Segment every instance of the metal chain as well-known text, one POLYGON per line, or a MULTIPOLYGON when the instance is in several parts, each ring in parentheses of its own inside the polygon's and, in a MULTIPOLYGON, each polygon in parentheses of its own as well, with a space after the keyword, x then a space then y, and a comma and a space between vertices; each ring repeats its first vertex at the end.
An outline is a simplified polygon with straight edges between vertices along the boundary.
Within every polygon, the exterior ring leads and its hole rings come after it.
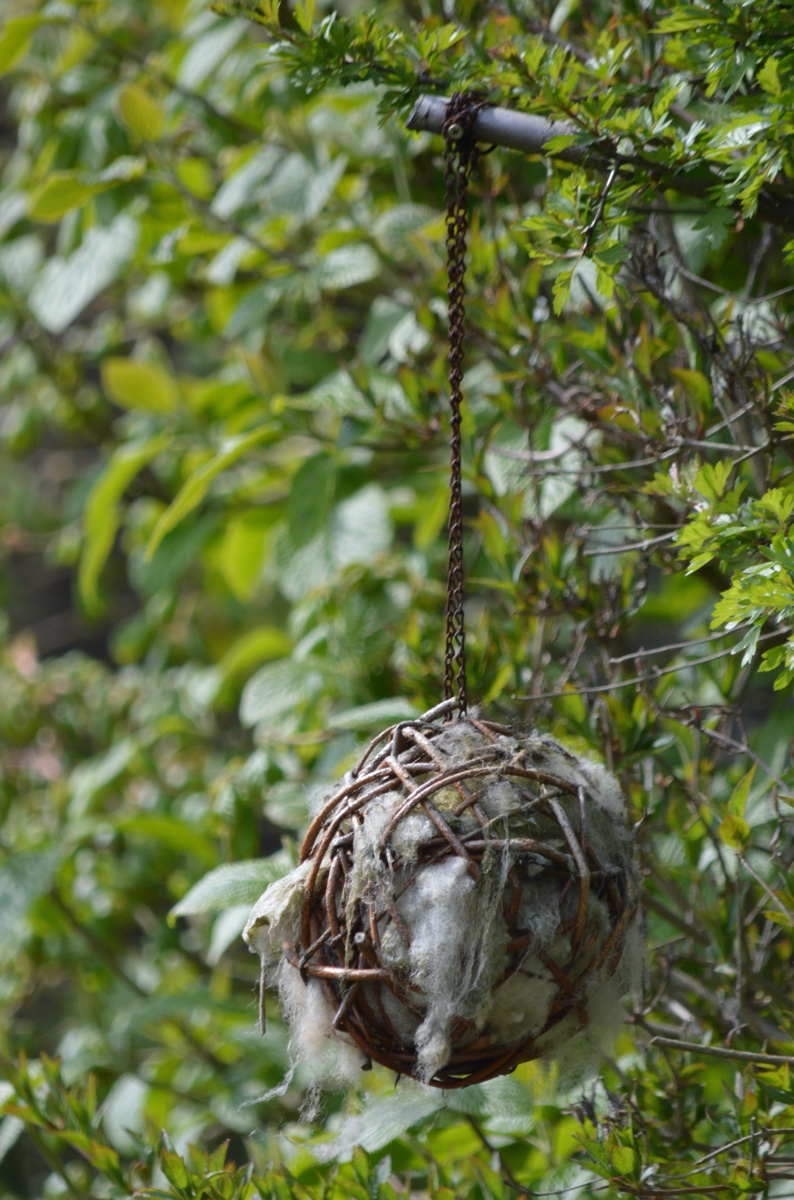
POLYGON ((448 532, 449 539, 445 643, 444 700, 453 698, 456 687, 459 713, 466 713, 467 707, 464 607, 463 534, 461 476, 461 436, 462 368, 465 334, 465 258, 468 224, 467 201, 469 178, 478 156, 472 130, 477 113, 485 106, 485 99, 473 93, 454 93, 448 104, 442 132, 445 139, 446 236, 449 327, 450 441, 450 494, 448 532))

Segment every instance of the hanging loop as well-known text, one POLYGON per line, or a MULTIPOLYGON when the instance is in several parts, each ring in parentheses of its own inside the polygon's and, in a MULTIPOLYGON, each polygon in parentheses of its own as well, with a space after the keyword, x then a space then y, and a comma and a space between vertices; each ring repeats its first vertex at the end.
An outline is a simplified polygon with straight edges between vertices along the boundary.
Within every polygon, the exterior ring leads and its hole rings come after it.
POLYGON ((479 155, 471 132, 477 114, 486 104, 485 98, 476 93, 454 93, 448 104, 442 132, 445 139, 446 235, 449 330, 450 438, 450 496, 448 529, 449 543, 445 632, 444 700, 452 699, 457 691, 458 710, 462 715, 467 709, 467 692, 465 646, 462 498, 461 477, 461 434, 462 370, 465 336, 465 258, 468 223, 467 203, 469 177, 479 155))

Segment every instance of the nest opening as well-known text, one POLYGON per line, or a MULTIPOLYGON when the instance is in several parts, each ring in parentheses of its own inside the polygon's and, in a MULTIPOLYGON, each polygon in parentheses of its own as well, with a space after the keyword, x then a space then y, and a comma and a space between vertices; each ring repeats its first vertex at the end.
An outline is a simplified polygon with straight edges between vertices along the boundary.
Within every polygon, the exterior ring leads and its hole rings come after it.
POLYGON ((555 1057, 614 1017, 618 999, 639 985, 644 957, 637 928, 638 884, 632 831, 617 782, 601 765, 580 757, 540 732, 522 734, 472 713, 455 716, 455 701, 448 701, 418 719, 400 723, 377 737, 317 813, 302 843, 299 865, 285 878, 270 886, 254 907, 244 937, 264 962, 280 955, 279 986, 299 1056, 320 1072, 346 1076, 375 1062, 435 1087, 456 1088, 505 1074, 526 1060, 555 1057))

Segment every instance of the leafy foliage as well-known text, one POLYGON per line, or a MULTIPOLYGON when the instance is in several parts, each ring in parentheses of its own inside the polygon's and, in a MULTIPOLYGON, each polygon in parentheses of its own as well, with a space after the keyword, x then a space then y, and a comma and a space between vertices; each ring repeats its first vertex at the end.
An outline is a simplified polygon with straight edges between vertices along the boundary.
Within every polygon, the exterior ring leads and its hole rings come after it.
POLYGON ((0 912, 2 1101, 0 1180, 9 1197, 510 1197, 524 1194, 782 1196, 790 1195, 793 947, 791 689, 794 678, 794 598, 791 359, 792 28, 786 4, 700 0, 699 4, 391 3, 372 7, 274 3, 206 7, 192 0, 12 1, 0 30, 0 404, 3 631, 0 668, 0 912), (650 946, 648 987, 600 1080, 561 1096, 534 1066, 446 1099, 372 1073, 355 1096, 331 1096, 313 1117, 270 996, 266 1036, 256 1033, 256 967, 238 940, 250 899, 291 865, 308 810, 376 729, 435 703, 440 681, 446 505, 443 168, 437 138, 405 134, 402 118, 418 92, 472 86, 498 103, 572 121, 575 131, 540 162, 498 149, 483 158, 473 188, 464 449, 471 689, 494 714, 539 723, 615 768, 639 825, 650 946))

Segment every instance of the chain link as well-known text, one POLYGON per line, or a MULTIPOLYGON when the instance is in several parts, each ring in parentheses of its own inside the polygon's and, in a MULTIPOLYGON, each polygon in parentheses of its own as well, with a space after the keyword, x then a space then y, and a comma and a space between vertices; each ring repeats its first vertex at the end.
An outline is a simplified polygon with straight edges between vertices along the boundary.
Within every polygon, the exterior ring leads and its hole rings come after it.
POLYGON ((450 439, 450 495, 448 533, 449 541, 445 635, 444 699, 452 699, 457 688, 458 712, 465 713, 467 709, 464 603, 463 535, 461 472, 461 435, 462 369, 465 335, 465 259, 468 218, 467 206, 469 177, 479 155, 472 131, 475 118, 486 103, 485 99, 474 93, 454 93, 449 101, 442 132, 445 139, 446 237, 449 329, 450 439))

